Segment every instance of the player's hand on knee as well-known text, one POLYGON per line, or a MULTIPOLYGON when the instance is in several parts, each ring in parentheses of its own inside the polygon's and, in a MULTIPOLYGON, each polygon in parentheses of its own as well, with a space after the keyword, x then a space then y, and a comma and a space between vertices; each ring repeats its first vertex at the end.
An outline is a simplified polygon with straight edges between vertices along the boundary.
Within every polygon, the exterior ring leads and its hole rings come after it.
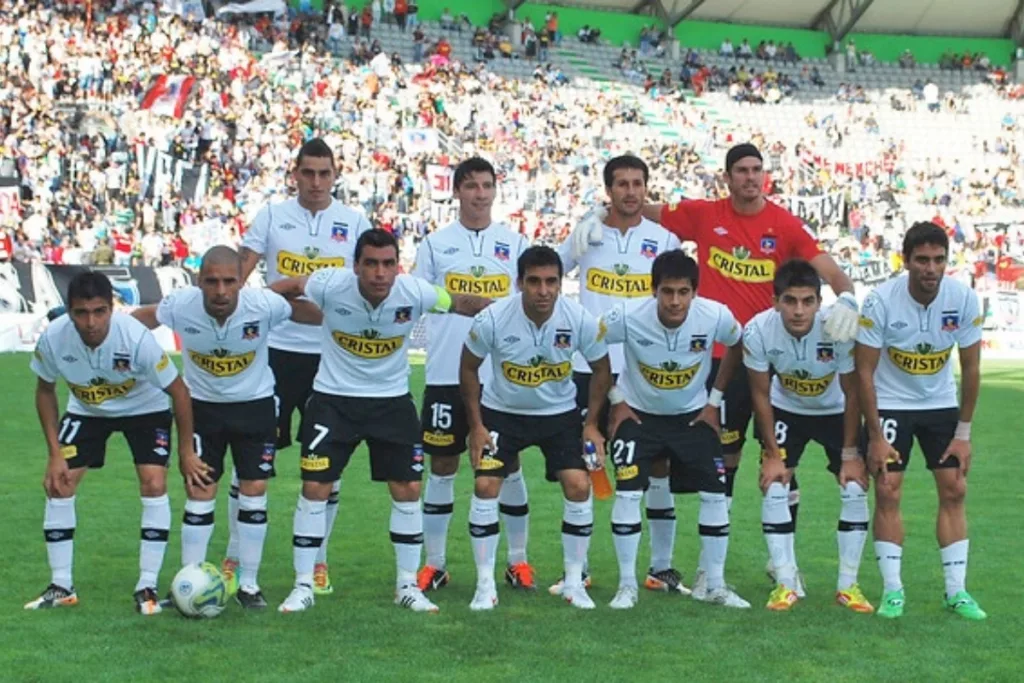
POLYGON ((717 435, 720 435, 720 409, 719 407, 708 404, 701 411, 695 419, 691 421, 689 426, 694 426, 700 423, 706 424, 712 428, 717 435))
POLYGON ((485 451, 495 455, 497 450, 490 433, 485 426, 481 425, 472 429, 469 435, 469 452, 471 464, 474 471, 478 470, 485 451))
POLYGON ((958 469, 963 477, 967 476, 969 472, 971 461, 971 446, 970 441, 954 438, 949 445, 939 460, 940 465, 944 463, 951 457, 956 457, 959 465, 958 469))
POLYGON ((887 468, 890 462, 899 464, 901 458, 898 452, 892 446, 882 439, 877 439, 869 442, 867 462, 869 470, 876 478, 879 484, 884 484, 886 480, 887 468))
POLYGON ((70 496, 72 492, 72 483, 70 475, 70 470, 65 460, 61 457, 55 458, 52 457, 48 459, 46 471, 44 475, 43 486, 48 497, 53 498, 65 498, 70 496))
POLYGON ((193 453, 182 453, 179 458, 181 471, 187 486, 203 489, 213 481, 210 475, 211 468, 193 453))
POLYGON ((775 482, 785 483, 787 473, 785 463, 779 452, 776 451, 772 453, 765 452, 762 456, 760 478, 759 483, 762 493, 766 493, 771 484, 775 482))
POLYGON ((633 409, 626 402, 622 402, 611 406, 608 417, 607 433, 610 438, 614 436, 621 424, 627 420, 631 420, 637 424, 642 424, 641 420, 633 409))
POLYGON ((832 307, 824 326, 825 334, 833 341, 843 343, 852 341, 856 335, 859 321, 859 306, 854 295, 849 292, 843 292, 838 297, 836 302, 832 307))
POLYGON ((866 466, 864 460, 859 458, 842 462, 838 476, 838 482, 840 487, 845 487, 848 482, 857 482, 865 492, 869 487, 869 480, 866 466))

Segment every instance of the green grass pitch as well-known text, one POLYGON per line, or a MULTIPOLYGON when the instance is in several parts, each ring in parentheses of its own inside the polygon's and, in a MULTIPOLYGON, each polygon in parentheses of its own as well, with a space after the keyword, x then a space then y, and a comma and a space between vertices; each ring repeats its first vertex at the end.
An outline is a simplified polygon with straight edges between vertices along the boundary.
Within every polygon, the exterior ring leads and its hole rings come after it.
MULTIPOLYGON (((986 364, 974 435, 975 458, 968 497, 971 545, 968 587, 991 616, 983 623, 968 623, 941 609, 942 573, 934 538, 935 488, 919 454, 914 455, 903 504, 908 534, 903 567, 908 600, 906 616, 896 623, 848 612, 833 604, 837 491, 819 448, 811 446, 800 471, 802 494, 797 549, 810 596, 787 615, 763 610, 770 584, 763 573, 766 551, 760 528, 760 501, 751 446, 737 485, 727 578, 755 606, 748 612, 711 607, 683 598, 642 591, 639 607, 625 614, 607 608, 618 581, 609 525, 610 502, 598 502, 590 557, 598 610, 582 614, 542 591, 527 596, 499 587, 501 603, 493 614, 472 614, 468 609, 475 581, 466 522, 472 477, 465 468, 460 472, 449 549, 453 584, 431 596, 441 607, 440 615, 415 615, 392 605, 394 562, 387 529, 389 508, 385 486, 369 482, 367 459, 358 452, 343 479, 340 512, 329 549, 335 592, 306 614, 280 615, 275 610, 292 585, 291 523, 299 483, 297 447, 279 453, 277 478, 271 483, 270 528, 260 579, 273 609, 252 615, 233 605, 216 621, 189 621, 172 612, 146 619, 134 613, 130 595, 136 579, 140 504, 128 452, 120 436, 111 439, 106 469, 88 474, 79 491, 74 575, 81 603, 75 608, 33 613, 21 607, 47 585, 49 576, 42 536, 44 450, 33 405, 34 380, 26 354, 0 356, 4 390, 0 396, 3 518, 0 534, 0 681, 10 681, 315 680, 489 681, 744 680, 920 680, 1021 681, 1020 658, 1024 603, 1020 568, 1024 558, 1024 535, 1021 531, 1020 407, 1024 404, 1024 365, 986 364)), ((544 588, 561 573, 561 496, 556 486, 544 482, 539 452, 524 454, 532 510, 530 556, 544 588)), ((696 499, 679 498, 676 565, 690 580, 697 559, 696 499)), ((176 462, 170 478, 174 525, 160 586, 164 591, 179 561, 179 529, 184 497, 176 462)), ((222 490, 209 560, 219 563, 226 541, 226 491, 222 490)), ((874 603, 882 590, 869 540, 860 582, 874 603)), ((422 367, 411 374, 414 395, 422 393, 422 367)), ((648 542, 645 530, 638 569, 646 569, 648 542)))

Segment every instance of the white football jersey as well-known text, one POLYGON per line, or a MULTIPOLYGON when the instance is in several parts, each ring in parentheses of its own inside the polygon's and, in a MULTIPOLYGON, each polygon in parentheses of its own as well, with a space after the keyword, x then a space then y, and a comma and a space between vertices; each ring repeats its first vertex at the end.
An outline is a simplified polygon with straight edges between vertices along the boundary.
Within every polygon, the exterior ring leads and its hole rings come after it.
MULTIPOLYGON (((578 262, 571 258, 569 240, 558 248, 566 274, 579 265, 580 301, 586 310, 595 316, 601 316, 625 299, 652 297, 651 270, 654 259, 661 253, 681 247, 678 237, 658 224, 645 218, 636 226, 628 229, 625 234, 614 228, 605 225, 602 243, 591 245, 578 262)), ((608 343, 612 373, 621 373, 624 358, 621 344, 608 343)), ((589 365, 578 355, 574 362, 576 371, 590 373, 589 365)))
POLYGON ((657 300, 652 297, 638 301, 617 303, 599 319, 599 323, 608 343, 622 343, 624 350, 624 365, 617 382, 630 406, 643 412, 659 415, 674 415, 702 409, 707 403, 706 381, 712 367, 712 351, 715 341, 727 346, 735 345, 742 335, 739 325, 727 307, 715 301, 698 297, 692 301, 685 320, 678 328, 667 328, 660 321, 657 311, 657 300))
MULTIPOLYGON (((518 257, 529 245, 525 238, 502 225, 493 223, 483 231, 470 230, 457 221, 444 228, 427 235, 420 245, 412 274, 444 288, 451 294, 469 294, 496 299, 507 297, 515 291, 518 257)), ((426 385, 458 386, 461 349, 473 322, 469 317, 429 313, 426 318, 428 339, 426 366, 426 385)), ((481 380, 486 384, 490 376, 481 374, 481 380)))
POLYGON ((372 308, 359 292, 357 275, 351 270, 336 268, 319 270, 308 278, 305 292, 307 297, 323 310, 324 320, 320 333, 322 354, 313 387, 316 391, 339 396, 381 398, 403 396, 409 394, 407 340, 419 318, 436 306, 444 292, 422 279, 406 274, 398 275, 388 297, 377 308, 372 308))
POLYGON ((576 409, 576 388, 572 376, 573 353, 577 351, 587 359, 595 361, 607 355, 607 347, 602 338, 596 319, 576 302, 559 295, 549 319, 539 328, 525 315, 521 294, 515 294, 491 305, 475 317, 464 346, 481 360, 490 355, 493 377, 484 387, 481 404, 491 409, 520 415, 556 415, 576 409))
POLYGON ((749 321, 743 333, 745 367, 765 373, 772 367, 775 372, 771 382, 771 405, 777 408, 802 415, 832 415, 845 412, 845 399, 838 376, 854 372, 853 342, 837 343, 825 339, 823 328, 828 312, 819 310, 811 330, 800 339, 793 337, 785 328, 781 314, 772 308, 758 314, 749 321))
POLYGON ((221 403, 251 401, 274 395, 275 380, 268 363, 268 338, 270 331, 291 317, 291 307, 283 297, 267 289, 243 287, 239 293, 237 308, 227 319, 222 328, 205 310, 202 292, 197 286, 177 289, 162 300, 157 309, 157 321, 173 330, 181 340, 185 381, 193 397, 202 401, 221 403))
MULTIPOLYGON (((266 280, 268 284, 286 278, 308 276, 319 269, 352 267, 356 241, 362 233, 373 228, 366 217, 336 200, 326 209, 314 215, 299 204, 297 199, 293 198, 274 204, 267 204, 256 216, 243 238, 241 246, 263 255, 266 261, 266 280)), ((296 323, 289 320, 279 326, 270 333, 269 344, 271 348, 294 352, 314 354, 318 352, 320 336, 318 327, 296 323)))
POLYGON ((169 397, 163 392, 178 376, 176 368, 149 330, 135 318, 120 312, 113 312, 107 337, 95 350, 83 343, 69 316, 63 315, 52 322, 41 335, 30 364, 34 373, 46 382, 55 383, 59 377, 64 377, 69 389, 67 412, 86 416, 116 418, 166 411, 169 407, 169 397))
POLYGON ((949 277, 941 280, 936 298, 926 307, 914 300, 909 293, 909 277, 905 274, 880 284, 866 298, 862 306, 857 343, 882 350, 874 376, 878 408, 893 410, 919 410, 953 408, 959 405, 953 370, 949 363, 954 344, 964 349, 981 341, 983 317, 980 312, 977 295, 967 286, 949 277))

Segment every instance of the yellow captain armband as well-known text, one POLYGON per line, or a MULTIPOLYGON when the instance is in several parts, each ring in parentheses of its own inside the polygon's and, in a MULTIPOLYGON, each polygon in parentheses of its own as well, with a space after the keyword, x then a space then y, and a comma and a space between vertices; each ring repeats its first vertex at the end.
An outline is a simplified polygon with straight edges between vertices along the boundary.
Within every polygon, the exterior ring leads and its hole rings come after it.
POLYGON ((433 308, 431 308, 429 312, 434 313, 447 313, 452 310, 453 302, 452 298, 449 292, 440 286, 434 285, 434 288, 437 293, 437 301, 433 308))

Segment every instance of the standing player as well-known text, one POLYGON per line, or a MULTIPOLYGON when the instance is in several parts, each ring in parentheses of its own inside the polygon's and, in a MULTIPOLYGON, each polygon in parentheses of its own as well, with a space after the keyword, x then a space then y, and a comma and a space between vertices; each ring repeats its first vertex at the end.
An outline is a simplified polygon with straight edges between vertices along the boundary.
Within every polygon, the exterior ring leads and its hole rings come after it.
POLYGON ((129 444, 139 481, 142 504, 140 575, 133 596, 138 611, 146 616, 161 612, 157 581, 165 553, 172 513, 166 490, 166 474, 171 446, 171 415, 166 394, 171 397, 178 436, 178 453, 183 475, 192 487, 208 484, 208 468, 193 453, 193 427, 189 393, 170 360, 149 331, 130 315, 113 312, 113 291, 109 279, 99 272, 83 272, 74 277, 67 288, 67 315, 55 319, 42 334, 30 365, 37 377, 36 404, 49 455, 43 483, 47 498, 43 525, 52 582, 38 598, 25 605, 26 610, 74 605, 78 602, 72 579, 73 543, 76 524, 75 493, 87 470, 104 467, 107 440, 115 431, 123 434, 129 444), (62 376, 70 389, 65 414, 59 421, 55 383, 62 376))
POLYGON ((947 608, 968 619, 981 620, 988 616, 965 589, 968 549, 966 514, 964 504, 971 461, 971 423, 980 389, 981 318, 976 293, 956 280, 943 277, 948 254, 948 238, 943 229, 931 223, 917 223, 905 233, 902 252, 907 274, 879 285, 865 300, 856 347, 856 368, 868 436, 868 466, 876 478, 876 502, 874 524, 875 549, 885 589, 878 615, 893 619, 903 615, 905 596, 900 574, 904 533, 900 512, 900 497, 904 473, 915 438, 936 481, 938 496, 937 536, 944 571, 947 608), (961 375, 959 410, 955 378, 949 361, 954 345, 958 346, 961 375))
POLYGON ((199 274, 199 286, 176 290, 155 306, 141 307, 131 314, 152 329, 164 324, 181 337, 185 380, 191 394, 195 426, 194 441, 196 454, 209 466, 212 485, 200 488, 186 483, 187 500, 184 510, 182 532, 182 565, 205 561, 209 541, 213 533, 216 496, 228 446, 241 481, 238 499, 239 560, 239 584, 235 599, 245 608, 261 609, 267 606, 256 579, 267 531, 267 482, 274 474, 276 412, 273 396, 274 379, 268 364, 267 333, 290 318, 319 325, 321 313, 311 302, 290 302, 268 290, 243 286, 239 255, 227 246, 215 246, 204 254, 199 274))
POLYGON ((833 342, 824 335, 825 314, 821 312, 820 279, 815 268, 806 261, 790 260, 777 270, 774 281, 776 307, 756 315, 743 330, 744 362, 748 371, 756 429, 762 445, 762 526, 778 584, 769 597, 767 609, 782 611, 790 609, 798 599, 793 523, 788 506, 789 484, 808 442, 815 441, 824 447, 830 472, 835 475, 840 487, 841 510, 838 523, 839 569, 836 602, 856 612, 869 613, 874 611, 856 582, 868 524, 867 477, 863 459, 858 455, 857 443, 860 421, 852 342, 833 342))
POLYGON ((654 261, 651 278, 654 298, 615 305, 599 319, 610 343, 623 343, 625 359, 617 386, 621 396, 613 395, 611 451, 618 485, 612 515, 612 532, 620 570, 619 588, 610 606, 616 609, 634 608, 638 598, 635 564, 641 531, 640 500, 652 463, 670 459, 670 492, 699 491, 701 501, 698 524, 707 590, 694 595, 695 599, 741 609, 751 606, 724 583, 724 569, 728 545, 729 519, 718 430, 720 399, 731 375, 742 361, 740 326, 725 305, 696 296, 699 277, 697 262, 678 249, 661 253, 654 261), (728 350, 717 370, 710 394, 704 385, 712 365, 710 343, 722 343, 728 350))
POLYGON ((354 271, 336 268, 319 271, 308 277, 278 281, 271 288, 287 296, 305 295, 323 311, 322 360, 314 382, 314 391, 301 426, 302 452, 300 465, 303 484, 294 519, 294 545, 295 587, 279 609, 283 612, 303 611, 314 605, 313 578, 317 550, 326 537, 326 506, 331 491, 361 441, 368 443, 373 481, 387 481, 392 501, 390 532, 397 559, 396 604, 417 611, 438 611, 415 584, 422 543, 422 513, 419 501, 423 462, 418 416, 409 391, 406 341, 418 319, 427 312, 453 311, 467 316, 479 312, 490 300, 453 294, 410 275, 398 275, 398 244, 392 233, 374 230, 362 234, 356 244, 354 271))
POLYGON ((498 602, 494 573, 499 532, 497 499, 505 476, 519 470, 520 451, 536 444, 545 456, 547 480, 560 482, 564 493, 562 533, 565 575, 562 596, 576 608, 591 609, 595 607, 582 582, 593 523, 593 507, 589 478, 582 455, 581 430, 571 373, 573 354, 578 351, 591 364, 590 410, 582 430, 582 438, 593 443, 600 461, 604 460, 603 438, 597 425, 600 409, 612 382, 606 346, 596 320, 577 303, 559 296, 563 271, 559 255, 547 246, 534 246, 525 250, 518 260, 518 286, 522 293, 504 299, 477 316, 466 340, 460 367, 460 387, 470 428, 469 447, 476 480, 468 522, 477 572, 477 588, 470 606, 471 610, 492 610, 498 602), (478 371, 489 354, 494 378, 481 390, 478 371))
MULTIPOLYGON (((449 582, 446 557, 447 534, 454 507, 454 482, 468 434, 468 426, 458 387, 460 353, 473 321, 457 316, 428 314, 427 318, 428 350, 426 364, 426 385, 421 416, 423 448, 430 457, 430 469, 423 500, 426 563, 418 575, 418 585, 424 592, 442 587, 449 582)), ((445 289, 452 294, 473 294, 495 299, 510 296, 516 279, 516 261, 528 244, 524 237, 493 221, 491 213, 496 191, 496 176, 492 165, 482 158, 474 157, 461 162, 454 172, 454 194, 459 202, 459 217, 456 222, 425 237, 419 248, 413 274, 445 289)), ((525 479, 518 469, 507 477, 502 486, 499 504, 508 535, 508 563, 505 579, 514 587, 535 589, 532 567, 527 563, 528 505, 525 479)))
MULTIPOLYGON (((261 258, 266 258, 266 281, 271 284, 281 279, 307 276, 320 269, 350 267, 355 243, 362 233, 372 228, 365 217, 335 200, 330 193, 337 177, 333 152, 323 140, 316 138, 305 142, 298 153, 293 176, 299 196, 280 203, 267 205, 258 213, 243 239, 240 251, 243 282, 247 280, 261 258)), ((319 366, 319 330, 312 326, 286 321, 269 333, 269 363, 275 378, 275 393, 278 403, 276 448, 280 450, 291 445, 292 414, 297 410, 302 413, 312 392, 313 380, 319 366)), ((238 565, 238 535, 235 523, 238 505, 238 473, 233 476, 229 512, 230 535, 227 556, 222 567, 224 575, 232 580, 238 565)), ((325 540, 317 557, 314 585, 317 594, 330 594, 333 590, 327 567, 327 544, 325 540)), ((338 493, 337 486, 330 496, 326 514, 328 539, 337 513, 338 493)))
MULTIPOLYGON (((586 310, 595 316, 600 316, 622 302, 651 296, 651 265, 657 255, 680 247, 679 239, 642 215, 649 175, 648 166, 636 156, 626 155, 611 159, 604 167, 603 178, 610 208, 602 223, 600 240, 577 259, 573 257, 571 241, 563 242, 559 249, 565 273, 580 265, 580 302, 586 310)), ((651 541, 651 565, 644 583, 647 589, 689 594, 678 571, 671 567, 676 530, 676 515, 668 478, 668 459, 652 462, 646 509, 651 541)), ((574 360, 574 380, 577 386, 577 404, 585 420, 589 393, 590 367, 580 355, 574 360)), ((623 350, 621 344, 609 344, 609 354, 613 378, 620 374, 623 364, 623 350)), ((599 423, 603 428, 607 411, 605 402, 599 423)), ((560 593, 560 582, 551 588, 552 593, 560 593)))

